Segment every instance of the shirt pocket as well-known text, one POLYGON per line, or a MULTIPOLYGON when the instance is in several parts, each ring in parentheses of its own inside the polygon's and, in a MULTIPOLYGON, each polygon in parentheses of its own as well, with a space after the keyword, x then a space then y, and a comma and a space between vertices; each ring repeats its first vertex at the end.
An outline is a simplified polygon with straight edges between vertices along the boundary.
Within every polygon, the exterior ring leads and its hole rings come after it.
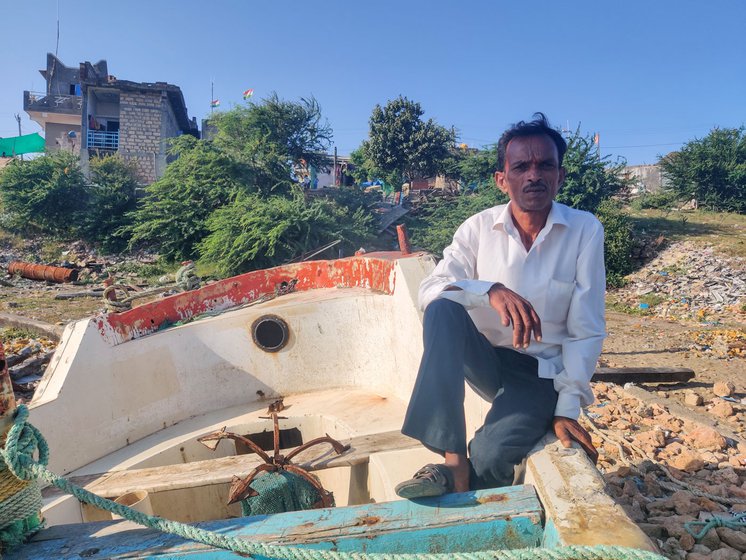
POLYGON ((550 279, 547 292, 546 305, 544 317, 539 318, 543 320, 552 323, 564 323, 567 317, 573 293, 575 286, 575 282, 567 282, 554 279, 550 279))

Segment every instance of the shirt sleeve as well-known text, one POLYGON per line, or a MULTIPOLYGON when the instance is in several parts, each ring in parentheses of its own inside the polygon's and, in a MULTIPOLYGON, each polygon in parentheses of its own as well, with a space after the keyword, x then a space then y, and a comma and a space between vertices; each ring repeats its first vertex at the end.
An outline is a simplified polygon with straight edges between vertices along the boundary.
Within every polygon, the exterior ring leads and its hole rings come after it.
POLYGON ((419 290, 419 308, 424 311, 428 304, 438 298, 446 298, 461 304, 468 309, 489 305, 487 293, 494 282, 476 280, 476 256, 478 251, 479 237, 473 220, 467 220, 455 233, 452 243, 444 249, 443 257, 431 274, 422 281, 419 290), (448 290, 451 286, 457 290, 448 290))
POLYGON ((588 242, 578 255, 575 287, 572 297, 567 319, 568 338, 562 343, 562 354, 563 370, 554 378, 554 388, 559 393, 554 415, 575 419, 579 417, 581 407, 592 404, 594 397, 589 383, 602 350, 603 341, 606 335, 605 326, 605 276, 603 246, 603 229, 600 223, 596 222, 596 226, 588 242))

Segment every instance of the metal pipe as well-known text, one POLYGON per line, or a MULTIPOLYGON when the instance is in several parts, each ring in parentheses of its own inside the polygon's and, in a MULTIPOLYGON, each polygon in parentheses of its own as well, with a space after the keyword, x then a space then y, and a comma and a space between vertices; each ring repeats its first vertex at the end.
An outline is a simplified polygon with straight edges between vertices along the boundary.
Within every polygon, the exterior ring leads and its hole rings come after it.
POLYGON ((16 261, 11 261, 8 266, 8 272, 11 274, 18 274, 22 277, 35 280, 45 280, 59 283, 68 282, 75 282, 78 278, 78 270, 46 265, 41 265, 16 261))
POLYGON ((407 255, 411 254, 411 248, 408 236, 406 225, 402 224, 396 226, 396 228, 400 250, 403 255, 407 255))

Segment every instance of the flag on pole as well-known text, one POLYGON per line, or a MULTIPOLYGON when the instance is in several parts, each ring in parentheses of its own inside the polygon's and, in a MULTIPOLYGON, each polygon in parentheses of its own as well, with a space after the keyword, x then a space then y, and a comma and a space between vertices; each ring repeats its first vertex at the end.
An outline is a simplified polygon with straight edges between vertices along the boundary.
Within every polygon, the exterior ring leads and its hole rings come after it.
POLYGON ((253 96, 254 92, 254 90, 252 89, 248 89, 243 92, 243 98, 244 100, 248 99, 253 96))
POLYGON ((220 100, 218 99, 216 99, 211 101, 211 107, 214 108, 219 107, 220 105, 220 100))
POLYGON ((593 140, 594 144, 598 146, 600 141, 599 134, 597 133, 595 133, 593 140))

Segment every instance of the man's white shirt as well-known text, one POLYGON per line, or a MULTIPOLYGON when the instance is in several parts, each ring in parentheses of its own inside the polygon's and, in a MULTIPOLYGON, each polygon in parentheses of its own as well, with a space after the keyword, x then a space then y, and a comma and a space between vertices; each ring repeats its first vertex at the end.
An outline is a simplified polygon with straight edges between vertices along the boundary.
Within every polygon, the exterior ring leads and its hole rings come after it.
POLYGON ((593 403, 590 380, 601 352, 605 331, 605 274, 603 254, 603 229, 599 221, 590 213, 573 209, 554 201, 546 223, 528 252, 524 246, 510 214, 510 203, 490 208, 471 217, 459 227, 450 246, 444 250, 444 257, 420 286, 419 303, 422 310, 435 298, 446 298, 464 305, 478 329, 495 346, 512 348, 513 334, 512 326, 503 326, 499 315, 489 304, 487 292, 494 283, 501 283, 530 302, 541 320, 542 341, 538 342, 532 337, 528 348, 518 350, 538 358, 538 377, 553 379, 558 396, 555 415, 578 419, 581 407, 593 403), (457 287, 461 290, 444 291, 449 287, 457 287))

